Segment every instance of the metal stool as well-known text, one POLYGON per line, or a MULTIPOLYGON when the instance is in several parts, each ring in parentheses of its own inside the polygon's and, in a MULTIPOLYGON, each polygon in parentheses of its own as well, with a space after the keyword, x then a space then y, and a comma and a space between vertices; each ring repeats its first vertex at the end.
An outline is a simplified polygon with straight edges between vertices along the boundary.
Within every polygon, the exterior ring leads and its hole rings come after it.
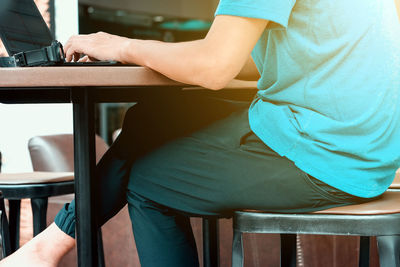
MULTIPOLYGON (((373 236, 377 236, 379 252, 380 267, 400 266, 400 192, 386 192, 379 199, 366 203, 334 208, 311 213, 299 214, 294 214, 272 213, 252 211, 236 211, 233 218, 233 224, 234 234, 233 241, 232 264, 233 267, 243 266, 243 254, 242 233, 276 233, 285 235, 304 234, 341 235, 356 235, 366 237, 373 236)), ((281 250, 281 266, 295 266, 296 262, 291 249, 288 251, 281 250)), ((364 261, 361 266, 369 266, 364 261)))
MULTIPOLYGON (((296 242, 297 234, 281 234, 281 251, 285 252, 282 258, 282 265, 287 266, 291 266, 295 267, 296 262, 295 258, 297 254, 296 253, 296 242)), ((369 266, 370 250, 370 236, 360 236, 359 245, 359 266, 369 266)), ((400 168, 396 173, 395 178, 387 191, 400 191, 400 168)))

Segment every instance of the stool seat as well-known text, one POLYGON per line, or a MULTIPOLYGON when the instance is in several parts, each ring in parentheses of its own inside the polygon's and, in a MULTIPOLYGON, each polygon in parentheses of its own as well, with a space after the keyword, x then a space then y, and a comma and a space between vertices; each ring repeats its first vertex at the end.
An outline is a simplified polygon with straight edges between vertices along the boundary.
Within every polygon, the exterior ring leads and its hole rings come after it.
MULTIPOLYGON (((303 214, 322 214, 345 215, 370 215, 389 214, 400 213, 400 193, 393 191, 386 191, 382 196, 375 200, 360 204, 350 205, 340 207, 336 207, 318 211, 307 213, 303 214)), ((261 214, 264 213, 270 213, 275 214, 272 212, 257 210, 246 209, 241 212, 261 214)), ((293 215, 292 212, 288 214, 293 215)))
POLYGON ((396 174, 394 180, 390 186, 389 189, 400 189, 400 170, 399 168, 396 172, 396 174))
POLYGON ((400 234, 400 192, 392 191, 387 191, 378 199, 366 203, 333 208, 309 213, 278 213, 246 210, 240 211, 236 211, 234 215, 234 228, 244 232, 273 233, 298 233, 339 234, 343 234, 343 230, 348 235, 377 235, 377 232, 388 234, 400 234), (328 228, 326 222, 331 222, 328 228), (364 225, 364 227, 357 229, 360 225, 364 225), (318 228, 323 225, 324 230, 318 228))
POLYGON ((74 192, 74 172, 45 172, 33 171, 35 172, 13 173, 0 173, 0 190, 2 191, 4 198, 12 200, 17 200, 25 198, 46 198, 59 195, 70 194, 74 192))
POLYGON ((59 182, 74 181, 74 172, 25 172, 23 173, 0 173, 0 185, 6 184, 10 185, 21 184, 31 184, 52 183, 59 182))
POLYGON ((319 211, 313 212, 313 214, 333 214, 364 215, 370 215, 389 214, 400 213, 400 193, 396 192, 389 191, 384 193, 381 197, 375 200, 361 204, 351 205, 341 207, 337 207, 319 211))
POLYGON ((2 191, 4 198, 12 200, 18 200, 26 198, 46 198, 59 195, 70 194, 74 192, 74 172, 45 172, 33 171, 35 172, 13 173, 0 173, 0 190, 2 191))

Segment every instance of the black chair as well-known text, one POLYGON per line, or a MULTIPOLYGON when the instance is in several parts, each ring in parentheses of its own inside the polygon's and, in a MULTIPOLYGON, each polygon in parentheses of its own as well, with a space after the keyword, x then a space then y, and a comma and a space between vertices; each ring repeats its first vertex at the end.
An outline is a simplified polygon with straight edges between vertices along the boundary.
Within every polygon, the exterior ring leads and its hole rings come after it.
MULTIPOLYGON (((5 256, 17 250, 19 246, 20 208, 21 199, 29 198, 31 201, 33 220, 33 231, 35 236, 46 228, 46 220, 48 197, 70 194, 74 192, 73 157, 73 137, 70 133, 66 135, 59 135, 36 137, 32 138, 29 142, 29 148, 33 165, 34 172, 26 173, 0 174, 0 189, 3 193, 4 198, 9 200, 9 218, 10 250, 5 256), (43 163, 40 166, 39 162, 43 163)), ((100 137, 96 137, 96 153, 99 159, 109 147, 104 142, 100 137)), ((105 265, 101 246, 99 250, 100 264, 105 265)), ((99 232, 99 238, 101 241, 101 232, 99 232)))
MULTIPOLYGON (((345 235, 356 235, 364 237, 377 236, 379 252, 380 267, 400 266, 400 192, 388 191, 381 198, 367 203, 334 208, 311 213, 299 214, 294 214, 272 213, 252 211, 236 211, 233 218, 233 223, 234 235, 233 240, 232 263, 233 267, 243 266, 243 248, 242 233, 276 233, 281 234, 283 240, 281 250, 281 266, 296 266, 295 246, 286 244, 294 244, 293 240, 287 240, 287 238, 292 239, 297 234, 345 235)), ((369 266, 368 259, 361 255, 359 265, 362 266, 369 266)))
POLYGON ((0 259, 4 259, 7 255, 11 254, 11 249, 9 233, 8 222, 5 207, 4 200, 1 190, 0 192, 0 239, 1 237, 0 246, 1 246, 0 253, 1 251, 0 259))
MULTIPOLYGON (((11 253, 11 247, 10 243, 9 230, 7 217, 6 212, 4 201, 3 193, 0 191, 0 242, 0 247, 1 245, 0 252, 1 252, 0 259, 4 258, 11 253)), ((0 171, 1 173, 2 161, 2 154, 0 150, 0 171)))
POLYGON ((46 226, 47 200, 48 197, 66 194, 73 192, 73 184, 71 185, 70 181, 73 180, 73 173, 60 173, 38 172, 31 172, 27 173, 22 173, 0 174, 0 189, 3 193, 4 198, 8 199, 9 205, 9 226, 11 246, 11 252, 14 252, 19 247, 20 205, 21 199, 30 198, 32 207, 34 235, 36 235, 42 231, 46 226))
MULTIPOLYGON (((28 147, 34 171, 49 172, 73 172, 74 168, 74 138, 72 134, 57 134, 59 135, 36 136, 31 138, 28 143, 28 147)), ((96 163, 100 160, 109 147, 102 138, 96 135, 95 137, 96 157, 96 163)), ((105 266, 101 228, 99 228, 97 233, 98 253, 98 257, 99 266, 105 266)), ((46 227, 46 218, 45 213, 42 212, 42 216, 38 224, 39 232, 46 227)), ((65 194, 69 194, 73 193, 74 179, 73 178, 66 182, 66 186, 71 187, 72 190, 68 190, 65 194)), ((40 203, 40 210, 44 211, 45 206, 47 207, 47 197, 45 203, 40 203)))

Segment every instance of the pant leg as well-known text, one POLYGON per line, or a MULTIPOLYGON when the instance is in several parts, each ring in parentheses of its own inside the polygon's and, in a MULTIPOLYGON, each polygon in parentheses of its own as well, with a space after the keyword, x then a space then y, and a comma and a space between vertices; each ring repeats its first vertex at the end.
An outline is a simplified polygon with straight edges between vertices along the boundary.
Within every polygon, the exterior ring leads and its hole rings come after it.
MULTIPOLYGON (((115 215, 123 208, 126 203, 126 186, 129 179, 129 173, 131 166, 131 160, 117 156, 113 147, 107 151, 96 167, 97 188, 95 188, 96 192, 100 192, 97 201, 101 203, 96 205, 101 208, 97 212, 98 218, 96 218, 97 223, 100 227, 108 220, 115 215)), ((63 231, 75 239, 75 199, 70 203, 64 204, 64 206, 55 217, 55 224, 63 231)))
MULTIPOLYGON (((96 192, 99 209, 97 213, 96 223, 100 226, 117 213, 126 203, 126 186, 129 179, 129 172, 133 162, 139 157, 168 141, 178 137, 186 135, 214 121, 227 116, 234 111, 249 105, 250 101, 233 101, 203 94, 194 96, 191 92, 184 92, 169 99, 163 98, 137 104, 129 109, 125 117, 122 130, 120 136, 102 158, 96 168, 96 192)), ((75 200, 64 206, 57 215, 55 219, 56 225, 70 236, 75 237, 75 200)))
POLYGON ((194 267, 199 265, 196 246, 191 226, 189 217, 181 214, 172 212, 169 208, 160 205, 133 192, 128 195, 129 207, 129 211, 132 221, 136 243, 140 261, 142 267, 151 266, 172 266, 177 267, 181 266, 194 267))
POLYGON ((281 212, 306 212, 354 203, 355 199, 350 196, 338 197, 330 193, 322 187, 316 185, 308 175, 300 170, 290 161, 274 152, 252 133, 248 125, 247 110, 241 110, 188 136, 167 143, 138 159, 132 166, 128 188, 128 201, 133 230, 142 267, 157 266, 188 266, 187 262, 196 262, 197 256, 191 246, 193 237, 189 235, 188 224, 180 224, 181 216, 189 215, 229 217, 235 209, 252 209, 281 212), (163 265, 164 261, 173 265, 163 265))

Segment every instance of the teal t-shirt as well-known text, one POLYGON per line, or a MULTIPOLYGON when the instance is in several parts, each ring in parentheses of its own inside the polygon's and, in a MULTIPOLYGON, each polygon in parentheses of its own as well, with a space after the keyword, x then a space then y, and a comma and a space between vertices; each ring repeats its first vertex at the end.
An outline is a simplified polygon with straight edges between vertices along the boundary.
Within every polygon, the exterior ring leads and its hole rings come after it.
POLYGON ((400 164, 400 26, 396 14, 394 0, 221 0, 215 15, 230 15, 271 20, 252 52, 252 56, 261 75, 258 84, 259 91, 249 110, 249 123, 255 134, 277 153, 290 159, 303 171, 336 188, 360 197, 374 197, 384 192, 391 183, 400 164))

